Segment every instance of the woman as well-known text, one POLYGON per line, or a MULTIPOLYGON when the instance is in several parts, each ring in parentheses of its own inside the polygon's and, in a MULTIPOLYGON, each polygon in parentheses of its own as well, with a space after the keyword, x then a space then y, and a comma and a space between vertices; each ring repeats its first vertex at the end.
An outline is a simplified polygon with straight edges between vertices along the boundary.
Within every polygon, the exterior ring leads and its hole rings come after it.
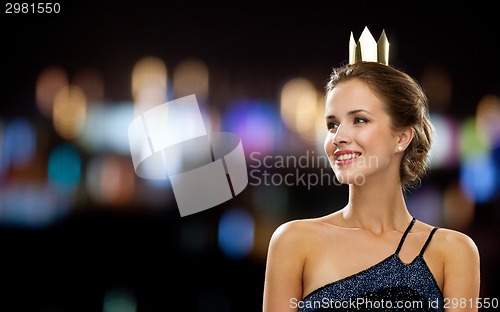
POLYGON ((349 186, 349 201, 343 209, 318 218, 295 220, 282 224, 273 234, 270 242, 266 267, 263 312, 306 311, 349 311, 364 310, 393 311, 476 311, 480 285, 479 254, 475 243, 465 234, 450 229, 438 228, 414 219, 406 207, 404 189, 417 186, 428 166, 432 129, 428 116, 427 98, 418 83, 402 71, 378 62, 357 62, 334 69, 326 88, 326 100, 325 119, 327 132, 324 148, 338 181, 349 186))

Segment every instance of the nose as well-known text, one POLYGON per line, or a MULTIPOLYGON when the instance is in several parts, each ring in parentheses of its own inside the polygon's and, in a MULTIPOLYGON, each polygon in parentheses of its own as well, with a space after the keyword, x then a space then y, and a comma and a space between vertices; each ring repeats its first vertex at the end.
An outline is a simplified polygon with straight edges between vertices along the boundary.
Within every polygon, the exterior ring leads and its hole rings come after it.
POLYGON ((343 144, 349 144, 352 140, 346 128, 341 125, 339 125, 335 132, 334 134, 333 132, 332 144, 336 147, 343 144))

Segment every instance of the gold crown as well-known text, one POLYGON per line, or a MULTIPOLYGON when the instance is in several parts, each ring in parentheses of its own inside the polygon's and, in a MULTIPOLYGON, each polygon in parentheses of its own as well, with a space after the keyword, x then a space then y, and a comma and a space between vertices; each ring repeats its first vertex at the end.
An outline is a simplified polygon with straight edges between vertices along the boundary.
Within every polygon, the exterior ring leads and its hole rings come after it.
POLYGON ((368 29, 368 27, 365 27, 357 43, 355 42, 354 37, 352 31, 351 33, 349 45, 349 64, 362 61, 367 61, 378 62, 389 66, 389 42, 385 33, 384 29, 377 43, 374 38, 368 29))

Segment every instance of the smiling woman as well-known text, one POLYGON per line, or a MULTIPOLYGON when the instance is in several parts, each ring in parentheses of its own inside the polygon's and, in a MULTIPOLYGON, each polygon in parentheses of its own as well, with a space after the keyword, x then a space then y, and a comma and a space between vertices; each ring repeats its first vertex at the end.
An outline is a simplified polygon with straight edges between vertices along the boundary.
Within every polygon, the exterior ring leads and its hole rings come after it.
POLYGON ((339 182, 349 185, 348 201, 344 208, 321 217, 288 221, 277 228, 273 234, 269 246, 263 296, 263 311, 371 311, 375 310, 448 311, 446 304, 453 297, 472 304, 462 307, 461 311, 478 311, 474 303, 478 302, 480 278, 478 249, 472 239, 463 233, 451 229, 439 228, 416 219, 407 208, 404 193, 406 189, 419 186, 421 177, 427 172, 431 142, 432 126, 430 122, 426 96, 416 80, 376 57, 374 59, 364 56, 346 65, 334 69, 327 84, 325 114, 327 133, 324 144, 324 150, 339 182))

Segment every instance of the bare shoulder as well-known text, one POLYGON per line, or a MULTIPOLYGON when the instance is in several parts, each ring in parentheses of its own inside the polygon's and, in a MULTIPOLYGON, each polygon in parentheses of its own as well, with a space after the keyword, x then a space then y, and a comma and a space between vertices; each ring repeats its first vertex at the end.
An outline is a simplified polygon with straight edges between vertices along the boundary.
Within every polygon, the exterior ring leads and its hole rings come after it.
POLYGON ((300 250, 305 250, 314 235, 318 231, 321 226, 321 222, 320 219, 311 218, 313 219, 299 219, 286 222, 280 225, 273 233, 270 242, 271 248, 280 248, 292 249, 296 252, 300 250))
POLYGON ((274 232, 271 237, 271 241, 295 242, 306 239, 308 235, 315 231, 319 224, 318 219, 298 219, 294 220, 288 221, 279 226, 274 232))
POLYGON ((461 259, 462 262, 466 258, 472 260, 476 260, 479 256, 479 252, 476 244, 472 238, 466 234, 456 230, 444 228, 440 228, 434 235, 433 242, 445 256, 446 259, 461 259))

